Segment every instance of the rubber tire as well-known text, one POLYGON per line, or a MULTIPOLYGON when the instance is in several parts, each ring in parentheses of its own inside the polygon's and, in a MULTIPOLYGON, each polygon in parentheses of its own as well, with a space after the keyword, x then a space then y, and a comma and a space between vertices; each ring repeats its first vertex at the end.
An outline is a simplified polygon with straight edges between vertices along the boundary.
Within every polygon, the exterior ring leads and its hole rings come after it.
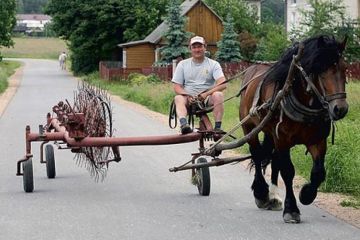
MULTIPOLYGON (((198 191, 201 196, 209 196, 210 192, 210 188, 211 184, 210 179, 210 174, 209 167, 204 167, 200 168, 196 168, 196 173, 197 173, 199 177, 199 181, 197 185, 198 191)), ((199 158, 198 160, 197 158, 197 163, 207 163, 207 160, 204 158, 199 158)))
POLYGON ((54 153, 54 149, 52 145, 48 144, 45 148, 46 164, 46 168, 47 176, 50 180, 51 179, 55 178, 56 174, 55 161, 54 153))
POLYGON ((30 159, 22 163, 23 171, 23 183, 24 191, 27 192, 33 192, 34 188, 33 173, 32 159, 30 159))

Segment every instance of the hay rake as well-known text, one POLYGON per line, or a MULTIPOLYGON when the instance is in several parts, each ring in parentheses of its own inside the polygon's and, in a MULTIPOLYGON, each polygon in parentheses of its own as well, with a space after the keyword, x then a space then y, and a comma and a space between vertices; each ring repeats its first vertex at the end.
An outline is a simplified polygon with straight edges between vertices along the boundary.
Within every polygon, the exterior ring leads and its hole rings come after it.
POLYGON ((30 126, 26 126, 26 153, 25 157, 17 162, 17 175, 23 177, 23 186, 25 192, 33 192, 34 188, 31 146, 31 142, 42 142, 40 146, 40 163, 46 164, 47 178, 55 178, 56 174, 54 150, 53 145, 46 143, 53 142, 61 150, 68 149, 75 154, 75 158, 78 165, 86 167, 92 176, 96 181, 104 179, 110 162, 120 162, 121 158, 120 153, 119 146, 144 145, 159 145, 178 144, 199 141, 199 152, 193 153, 190 161, 180 166, 168 169, 172 172, 192 169, 192 183, 197 186, 200 195, 209 195, 210 191, 210 176, 209 167, 222 165, 234 162, 244 161, 251 156, 224 158, 218 158, 221 151, 209 151, 204 147, 206 141, 222 141, 224 137, 230 134, 221 133, 214 131, 206 111, 198 110, 194 113, 199 120, 199 124, 197 130, 192 133, 184 135, 179 134, 158 136, 128 137, 113 137, 114 130, 112 124, 112 109, 110 99, 104 90, 99 89, 86 84, 78 85, 78 89, 74 95, 74 102, 72 106, 67 100, 60 102, 52 108, 52 114, 47 113, 47 125, 39 125, 39 133, 30 132, 30 126), (206 156, 213 157, 209 163, 206 158, 206 156))

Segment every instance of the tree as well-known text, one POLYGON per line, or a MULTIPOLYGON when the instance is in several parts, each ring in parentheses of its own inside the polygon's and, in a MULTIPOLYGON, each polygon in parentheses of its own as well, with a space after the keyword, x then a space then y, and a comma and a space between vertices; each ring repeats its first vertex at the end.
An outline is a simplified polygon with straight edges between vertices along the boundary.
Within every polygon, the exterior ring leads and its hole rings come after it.
POLYGON ((128 16, 123 26, 125 30, 124 33, 124 40, 128 41, 133 40, 139 40, 143 39, 155 29, 162 21, 163 16, 166 14, 166 8, 167 0, 149 0, 145 1, 141 0, 133 0, 128 2, 130 7, 126 8, 127 13, 124 12, 123 14, 128 16))
POLYGON ((345 8, 343 0, 308 0, 309 8, 301 11, 302 16, 302 20, 300 22, 300 29, 295 29, 296 33, 303 37, 308 37, 317 35, 322 34, 333 34, 335 29, 345 18, 345 8))
POLYGON ((89 0, 85 1, 79 0, 49 0, 46 11, 46 13, 52 16, 53 28, 57 34, 67 41, 71 52, 71 67, 75 74, 92 72, 98 69, 98 64, 100 60, 111 60, 116 56, 120 56, 119 50, 117 44, 140 37, 152 30, 153 26, 158 25, 161 21, 159 16, 154 17, 155 14, 161 13, 161 6, 159 11, 153 10, 147 12, 143 10, 151 3, 153 8, 157 8, 164 0, 159 1, 151 0, 147 1, 121 0, 89 0), (157 20, 149 23, 145 20, 149 17, 157 20))
POLYGON ((345 56, 348 62, 360 61, 360 19, 355 20, 349 19, 345 19, 340 26, 338 26, 336 31, 339 39, 340 38, 345 36, 349 37, 348 38, 345 50, 345 56))
POLYGON ((252 33, 256 33, 258 30, 258 21, 257 14, 253 11, 250 8, 244 0, 204 0, 222 19, 226 19, 227 14, 229 11, 234 19, 234 30, 239 33, 245 31, 252 33))
POLYGON ((344 2, 341 0, 309 0, 310 7, 308 9, 301 11, 303 18, 301 22, 302 27, 298 29, 293 30, 292 35, 295 36, 300 36, 300 38, 306 38, 322 34, 333 35, 341 40, 346 36, 348 36, 347 46, 345 50, 345 55, 349 61, 359 60, 360 52, 360 39, 359 20, 353 20, 346 17, 344 2))
POLYGON ((216 59, 221 62, 237 62, 241 60, 240 47, 239 43, 237 40, 238 36, 236 32, 234 30, 234 20, 229 11, 226 18, 226 20, 224 23, 224 31, 221 36, 221 40, 217 43, 218 49, 216 53, 216 59))
POLYGON ((267 23, 271 22, 277 24, 284 24, 284 9, 285 5, 283 0, 267 0, 262 2, 261 9, 261 22, 267 23))
POLYGON ((257 44, 257 49, 254 58, 256 59, 254 60, 267 61, 275 61, 279 59, 284 51, 289 45, 290 44, 288 40, 283 26, 281 25, 268 24, 263 26, 263 29, 266 29, 266 33, 264 37, 262 37, 258 45, 257 44))
POLYGON ((17 12, 20 13, 30 14, 31 13, 42 13, 44 12, 44 8, 47 3, 50 0, 16 0, 17 2, 17 12))
POLYGON ((177 57, 184 56, 189 52, 188 48, 184 45, 188 40, 191 34, 185 31, 186 17, 181 15, 181 9, 179 0, 170 0, 167 9, 167 15, 164 22, 168 25, 168 29, 164 36, 167 41, 167 45, 161 48, 160 52, 161 54, 162 62, 167 63, 171 63, 173 59, 176 59, 177 57))
MULTIPOLYGON (((16 23, 16 4, 15 0, 1 0, 0 5, 0 46, 10 47, 14 44, 11 37, 11 33, 16 23)), ((1 53, 0 55, 0 61, 1 59, 1 53)))

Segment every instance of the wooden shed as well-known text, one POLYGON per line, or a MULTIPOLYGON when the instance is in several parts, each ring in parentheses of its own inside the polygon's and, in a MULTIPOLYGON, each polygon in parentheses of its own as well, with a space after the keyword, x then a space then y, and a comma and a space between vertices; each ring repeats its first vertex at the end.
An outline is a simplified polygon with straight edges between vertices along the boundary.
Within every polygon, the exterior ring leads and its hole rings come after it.
MULTIPOLYGON (((191 32, 195 35, 203 36, 207 42, 207 49, 213 55, 217 50, 216 43, 220 41, 223 28, 222 19, 206 4, 201 0, 186 0, 181 5, 182 15, 187 17, 186 31, 191 32)), ((166 39, 163 38, 163 34, 167 31, 168 27, 164 21, 152 32, 144 39, 139 41, 134 41, 117 45, 122 48, 123 68, 144 68, 152 66, 154 62, 157 62, 159 58, 159 49, 166 44, 166 39)))

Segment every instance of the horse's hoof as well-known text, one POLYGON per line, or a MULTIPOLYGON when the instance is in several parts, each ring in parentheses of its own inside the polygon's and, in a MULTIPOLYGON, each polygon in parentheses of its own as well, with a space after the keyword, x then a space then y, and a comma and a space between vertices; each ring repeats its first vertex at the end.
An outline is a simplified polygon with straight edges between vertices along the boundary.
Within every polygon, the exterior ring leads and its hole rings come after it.
POLYGON ((301 221, 300 217, 300 213, 294 212, 290 213, 286 213, 283 215, 283 219, 285 223, 300 223, 301 221))
POLYGON ((273 198, 275 199, 271 199, 269 202, 269 206, 268 204, 267 210, 278 211, 282 210, 283 209, 282 205, 282 201, 279 199, 273 198))
POLYGON ((270 202, 268 198, 266 200, 262 200, 257 198, 255 198, 255 202, 258 208, 263 209, 267 209, 269 205, 270 202))
POLYGON ((317 189, 312 186, 308 183, 303 186, 299 194, 299 198, 300 202, 304 205, 308 205, 312 203, 315 199, 317 195, 317 189))

